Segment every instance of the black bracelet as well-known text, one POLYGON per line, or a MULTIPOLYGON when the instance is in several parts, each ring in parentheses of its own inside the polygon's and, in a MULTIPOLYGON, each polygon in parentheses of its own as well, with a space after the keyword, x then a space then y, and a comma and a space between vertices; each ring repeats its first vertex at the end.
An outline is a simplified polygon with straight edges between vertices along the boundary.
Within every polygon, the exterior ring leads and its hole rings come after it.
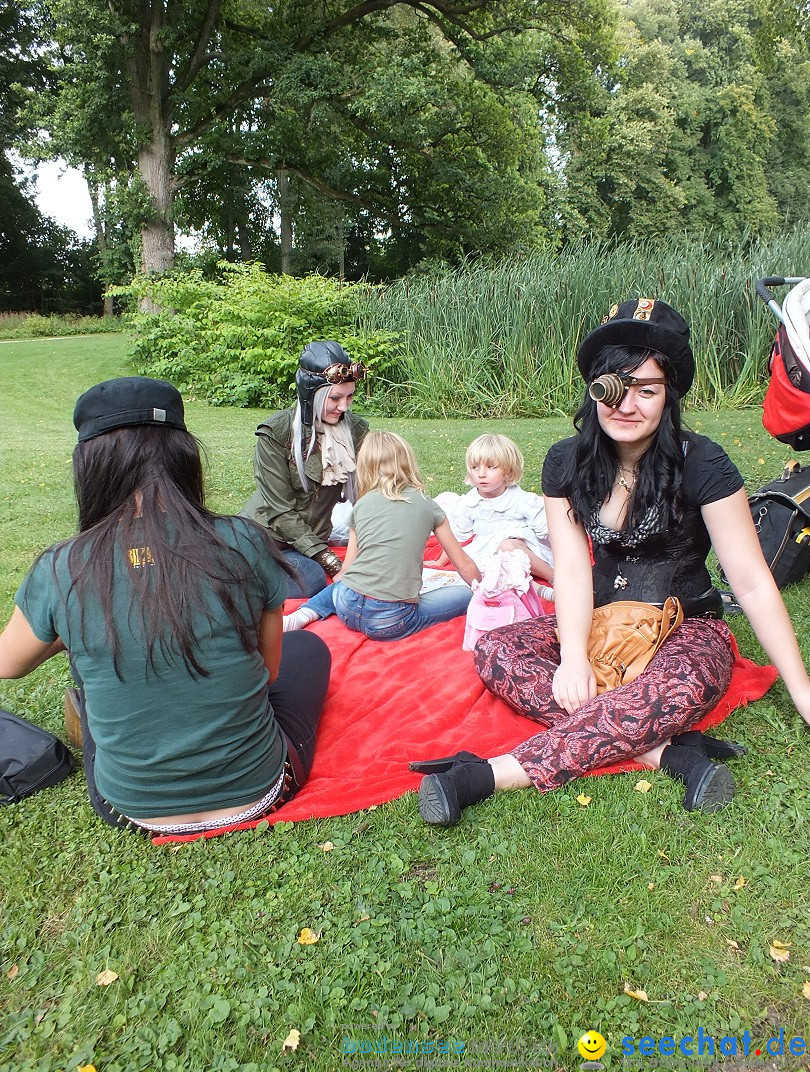
POLYGON ((315 556, 315 560, 321 565, 324 570, 330 577, 334 577, 342 569, 343 564, 340 558, 330 550, 326 549, 315 556))

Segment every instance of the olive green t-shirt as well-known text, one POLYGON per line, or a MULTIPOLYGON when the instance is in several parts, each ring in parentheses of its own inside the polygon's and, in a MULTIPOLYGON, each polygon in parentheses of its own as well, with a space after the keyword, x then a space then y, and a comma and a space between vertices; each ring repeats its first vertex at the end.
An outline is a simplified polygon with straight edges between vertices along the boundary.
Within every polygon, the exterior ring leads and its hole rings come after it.
POLYGON ((408 488, 403 493, 407 500, 389 500, 376 491, 369 491, 358 500, 349 519, 349 527, 356 531, 357 553, 355 560, 341 575, 340 580, 353 590, 363 595, 386 601, 417 602, 422 582, 422 566, 426 541, 435 528, 445 520, 446 515, 434 501, 416 489, 408 488))
MULTIPOLYGON (((116 562, 113 579, 113 607, 120 640, 120 680, 116 673, 100 607, 86 599, 81 613, 67 574, 69 543, 58 550, 50 549, 35 563, 17 593, 16 602, 38 639, 48 644, 62 637, 84 685, 89 729, 96 745, 95 776, 99 791, 117 810, 133 818, 190 813, 246 804, 263 796, 280 775, 287 749, 268 698, 268 672, 258 649, 246 651, 224 607, 213 591, 205 591, 205 604, 210 616, 196 615, 192 629, 199 642, 198 657, 209 676, 192 678, 180 658, 168 658, 155 646, 156 673, 147 669, 146 650, 138 615, 133 612, 130 569, 149 568, 149 548, 130 548, 127 562, 116 562)), ((222 518, 215 521, 218 534, 245 557, 250 578, 235 594, 254 621, 284 602, 287 576, 278 568, 253 522, 240 518, 222 518)))

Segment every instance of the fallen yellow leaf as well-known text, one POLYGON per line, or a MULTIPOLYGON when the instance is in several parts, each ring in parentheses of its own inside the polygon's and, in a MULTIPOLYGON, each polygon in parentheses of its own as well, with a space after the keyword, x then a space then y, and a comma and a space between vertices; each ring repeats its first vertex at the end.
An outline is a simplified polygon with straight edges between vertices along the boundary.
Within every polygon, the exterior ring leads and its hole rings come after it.
POLYGON ((769 945, 769 953, 771 958, 777 963, 786 963, 790 958, 789 946, 776 940, 769 945))
POLYGON ((775 948, 781 950, 789 950, 791 947, 791 943, 787 942, 787 943, 781 941, 777 939, 774 939, 771 944, 775 948))
POLYGON ((802 988, 802 994, 805 999, 810 1000, 810 981, 805 981, 802 988))
POLYGON ((331 852, 334 848, 334 844, 330 841, 326 841, 319 846, 325 852, 331 852))
POLYGON ((78 1072, 97 1072, 95 1066, 91 1064, 87 1065, 78 1066, 78 1072))
POLYGON ((296 1029, 291 1029, 288 1035, 284 1041, 281 1048, 282 1052, 293 1052, 297 1050, 300 1040, 300 1031, 296 1029))
POLYGON ((641 989, 637 990, 632 989, 629 983, 625 982, 624 985, 624 993, 636 1000, 647 1003, 649 1000, 648 996, 645 990, 641 989))
POLYGON ((634 789, 638 792, 643 793, 647 793, 652 788, 652 784, 648 781, 644 779, 641 779, 635 784, 634 789))
POLYGON ((108 986, 119 978, 118 973, 117 973, 109 969, 107 969, 97 974, 96 979, 96 984, 99 986, 108 986))
POLYGON ((744 876, 740 875, 735 882, 734 885, 735 890, 739 890, 743 888, 748 884, 744 876))
POLYGON ((587 796, 582 792, 576 799, 579 804, 583 807, 587 807, 590 803, 593 797, 587 796))
POLYGON ((658 857, 670 862, 670 858, 664 851, 659 849, 657 852, 658 857))
POLYGON ((15 962, 9 969, 6 974, 8 980, 11 981, 16 977, 19 971, 19 965, 15 962))
POLYGON ((317 933, 308 927, 304 927, 298 936, 297 940, 298 944, 305 945, 312 945, 318 942, 321 936, 320 932, 317 933))

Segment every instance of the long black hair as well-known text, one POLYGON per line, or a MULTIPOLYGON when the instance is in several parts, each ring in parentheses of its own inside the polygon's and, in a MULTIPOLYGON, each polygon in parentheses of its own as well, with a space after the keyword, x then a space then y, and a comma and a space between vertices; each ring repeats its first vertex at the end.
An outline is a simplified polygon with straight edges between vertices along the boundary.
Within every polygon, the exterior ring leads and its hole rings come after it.
POLYGON ((263 527, 245 519, 223 518, 205 508, 201 448, 189 432, 166 426, 138 425, 119 428, 76 445, 73 456, 74 484, 79 510, 79 535, 66 543, 71 587, 80 608, 82 633, 85 637, 85 607, 95 604, 100 607, 116 673, 120 677, 120 638, 113 607, 114 582, 124 564, 132 584, 133 609, 145 642, 147 666, 156 671, 156 652, 170 662, 180 657, 191 676, 208 676, 199 659, 199 644, 192 628, 195 615, 212 616, 205 603, 212 591, 225 609, 246 651, 256 651, 259 622, 240 596, 240 588, 252 578, 248 560, 222 536, 221 520, 242 526, 255 546, 266 551, 287 575, 292 572, 263 527))
MULTIPOLYGON (((684 455, 679 396, 672 385, 675 378, 673 367, 666 355, 645 348, 612 345, 601 348, 590 371, 593 379, 605 373, 634 372, 650 357, 655 361, 666 380, 664 406, 659 426, 649 447, 639 460, 635 485, 631 496, 625 528, 633 529, 656 508, 661 529, 678 523, 682 515, 680 488, 682 479, 684 455)), ((574 418, 577 434, 572 473, 566 475, 570 491, 569 496, 576 520, 587 525, 608 497, 615 483, 619 463, 613 442, 599 425, 596 402, 586 392, 584 399, 574 418)))

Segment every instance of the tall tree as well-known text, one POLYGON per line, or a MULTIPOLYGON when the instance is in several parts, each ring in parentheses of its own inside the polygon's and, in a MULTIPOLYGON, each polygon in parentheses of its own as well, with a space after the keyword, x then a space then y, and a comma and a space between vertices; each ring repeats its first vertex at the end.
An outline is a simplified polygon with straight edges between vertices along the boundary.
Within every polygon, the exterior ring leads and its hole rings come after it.
POLYGON ((762 14, 746 0, 628 0, 619 31, 617 60, 606 72, 602 97, 587 117, 573 113, 563 135, 568 191, 564 213, 570 233, 656 235, 681 230, 715 229, 732 237, 774 229, 779 216, 767 162, 776 131, 757 36, 762 14))
POLYGON ((538 122, 524 102, 513 116, 515 101, 498 90, 499 42, 511 41, 525 28, 539 27, 560 43, 572 45, 579 25, 591 33, 602 24, 602 0, 583 0, 576 6, 545 0, 289 0, 270 5, 251 0, 40 0, 54 21, 52 60, 60 81, 51 105, 53 141, 93 160, 95 137, 114 141, 119 159, 133 161, 144 192, 141 234, 143 269, 160 271, 173 265, 176 199, 184 184, 191 187, 208 165, 212 141, 219 141, 219 160, 252 167, 275 179, 280 167, 330 198, 360 207, 390 228, 425 228, 432 234, 460 229, 452 244, 462 249, 504 236, 522 201, 524 218, 541 216, 541 185, 523 162, 538 122), (395 44, 396 64, 387 62, 395 44))

